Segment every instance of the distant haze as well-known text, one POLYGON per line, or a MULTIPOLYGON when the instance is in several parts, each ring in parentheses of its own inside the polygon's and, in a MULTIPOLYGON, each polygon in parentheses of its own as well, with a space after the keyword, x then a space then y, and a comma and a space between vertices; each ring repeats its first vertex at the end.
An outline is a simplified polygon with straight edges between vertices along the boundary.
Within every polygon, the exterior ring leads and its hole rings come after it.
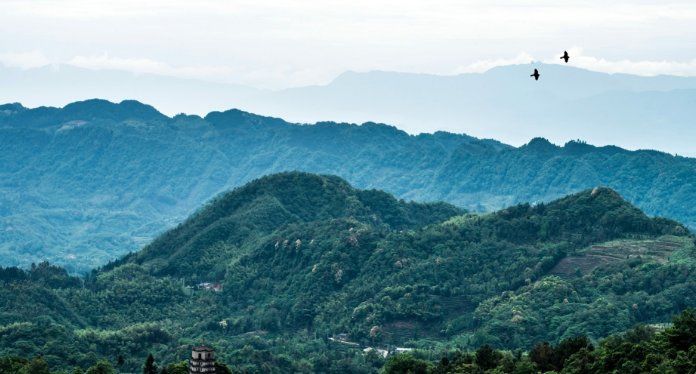
POLYGON ((327 83, 344 71, 371 71, 376 70, 449 75, 465 72, 481 72, 493 66, 527 63, 533 60, 558 63, 563 50, 570 50, 574 66, 605 72, 619 72, 643 75, 696 75, 696 3, 690 0, 566 0, 463 0, 364 0, 342 1, 254 0, 215 1, 159 0, 144 1, 68 0, 41 1, 5 0, 0 3, 0 64, 23 68, 62 64, 98 70, 109 69, 249 85, 254 87, 275 89, 327 83))
POLYGON ((0 101, 36 105, 61 105, 86 98, 135 99, 152 104, 167 114, 182 112, 202 114, 234 107, 302 122, 322 120, 387 122, 412 133, 444 130, 497 139, 517 146, 538 135, 559 143, 578 138, 597 144, 615 144, 628 148, 650 148, 694 156, 692 77, 696 77, 696 2, 689 0, 568 0, 461 0, 359 0, 349 1, 245 0, 221 1, 149 0, 83 0, 29 1, 9 0, 0 2, 0 101), (629 74, 653 79, 596 74, 557 68, 561 65, 606 74, 629 74), (531 81, 528 75, 543 62, 540 82, 531 81), (558 58, 568 49, 572 60, 566 65, 558 58))
POLYGON ((0 102, 18 102, 31 107, 43 105, 62 106, 70 102, 92 98, 101 98, 117 101, 135 99, 149 103, 168 115, 184 112, 204 115, 211 111, 237 108, 264 115, 276 116, 294 122, 312 123, 325 120, 359 123, 372 121, 390 124, 411 133, 432 132, 440 130, 499 140, 514 145, 522 145, 538 135, 559 144, 578 139, 599 145, 616 145, 630 149, 653 149, 689 156, 696 156, 696 128, 693 121, 696 116, 696 77, 657 76, 653 77, 599 73, 567 66, 536 63, 496 67, 484 73, 468 73, 446 76, 392 72, 344 73, 326 85, 301 87, 272 91, 231 84, 110 70, 93 70, 61 65, 29 69, 9 68, 0 69, 0 102), (537 83, 528 76, 534 66, 540 69, 542 77, 537 83))

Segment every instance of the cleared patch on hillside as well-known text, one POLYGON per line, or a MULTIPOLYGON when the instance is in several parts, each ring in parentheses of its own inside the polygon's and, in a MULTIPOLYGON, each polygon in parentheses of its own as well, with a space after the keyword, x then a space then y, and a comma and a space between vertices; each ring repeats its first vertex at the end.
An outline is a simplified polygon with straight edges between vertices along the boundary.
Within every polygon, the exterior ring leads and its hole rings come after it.
POLYGON ((399 320, 388 323, 381 327, 381 331, 384 341, 396 344, 404 342, 413 339, 421 338, 425 336, 432 336, 433 332, 428 329, 428 326, 417 320, 410 319, 408 320, 399 320))
POLYGON ((472 303, 469 297, 457 295, 458 296, 439 296, 436 306, 442 309, 442 313, 447 316, 462 315, 460 314, 465 313, 472 312, 475 308, 475 304, 472 303))
POLYGON ((432 307, 433 311, 442 316, 440 319, 428 321, 420 320, 416 318, 406 318, 394 319, 380 326, 380 330, 382 341, 386 343, 399 345, 414 339, 424 338, 439 339, 452 333, 452 331, 461 331, 468 327, 471 318, 464 317, 470 315, 476 307, 467 296, 440 296, 432 301, 432 307), (462 320, 457 320, 459 316, 462 320), (442 323, 445 320, 446 324, 442 323))
POLYGON ((650 262, 668 263, 676 252, 693 248, 693 243, 689 237, 663 236, 655 239, 635 240, 617 240, 594 245, 581 251, 577 254, 569 256, 561 260, 549 273, 562 276, 586 275, 599 267, 616 262, 637 259, 650 262))

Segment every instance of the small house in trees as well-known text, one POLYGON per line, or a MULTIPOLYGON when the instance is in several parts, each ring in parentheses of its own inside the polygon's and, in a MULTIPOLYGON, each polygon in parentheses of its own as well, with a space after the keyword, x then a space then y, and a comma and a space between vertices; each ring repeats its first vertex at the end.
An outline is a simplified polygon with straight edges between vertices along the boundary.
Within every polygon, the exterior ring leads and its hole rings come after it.
POLYGON ((199 283, 197 287, 199 289, 207 291, 220 292, 223 290, 223 286, 219 283, 203 282, 204 283, 199 283))
POLYGON ((197 346, 192 348, 192 352, 191 357, 189 360, 189 374, 197 374, 202 373, 211 374, 215 374, 215 364, 214 351, 212 348, 205 346, 197 346))

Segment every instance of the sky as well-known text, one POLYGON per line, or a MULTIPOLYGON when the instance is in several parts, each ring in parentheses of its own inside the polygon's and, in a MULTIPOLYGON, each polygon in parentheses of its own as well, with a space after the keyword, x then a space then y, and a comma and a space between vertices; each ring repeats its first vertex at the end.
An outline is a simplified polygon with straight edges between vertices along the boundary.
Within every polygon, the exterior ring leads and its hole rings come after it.
POLYGON ((53 0, 49 1, 3 0, 0 4, 0 65, 24 69, 56 64, 66 64, 95 70, 106 69, 242 84, 259 88, 276 89, 327 83, 343 72, 381 70, 449 75, 467 72, 481 72, 495 66, 536 61, 560 63, 558 57, 563 50, 569 50, 576 66, 598 71, 653 75, 663 74, 696 76, 696 2, 692 0, 626 0, 456 1, 442 0, 420 1, 405 0, 297 1, 290 0, 214 1, 145 1, 53 0))

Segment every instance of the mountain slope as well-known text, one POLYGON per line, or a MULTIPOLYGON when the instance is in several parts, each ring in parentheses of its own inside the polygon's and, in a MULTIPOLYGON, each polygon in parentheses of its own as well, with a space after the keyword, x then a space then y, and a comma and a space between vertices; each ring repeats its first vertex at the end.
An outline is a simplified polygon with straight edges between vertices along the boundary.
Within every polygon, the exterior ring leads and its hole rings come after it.
MULTIPOLYGON (((161 268, 155 265, 149 266, 154 273, 191 275, 201 270, 198 262, 211 255, 220 257, 220 253, 205 253, 212 246, 216 252, 223 249, 217 245, 234 245, 232 252, 239 252, 258 244, 259 240, 281 227, 308 222, 327 221, 342 218, 347 218, 368 221, 373 225, 394 229, 405 229, 417 227, 444 220, 463 212, 453 206, 441 203, 431 204, 406 203, 378 190, 356 190, 340 178, 329 176, 318 176, 302 173, 284 173, 264 177, 216 198, 176 228, 165 233, 139 252, 127 258, 140 264, 163 263, 157 259, 165 254, 167 264, 161 268)), ((206 260, 206 266, 217 266, 206 260)))
POLYGON ((696 160, 652 151, 628 151, 615 147, 596 147, 577 141, 558 147, 541 138, 517 148, 494 141, 441 132, 412 136, 391 126, 369 123, 360 126, 327 122, 303 126, 235 110, 209 113, 206 117, 179 115, 169 119, 149 106, 131 101, 116 104, 96 99, 57 108, 28 109, 16 104, 1 107, 0 118, 0 263, 24 266, 47 259, 67 267, 71 271, 85 271, 145 245, 159 233, 179 222, 204 202, 219 193, 269 173, 294 170, 339 175, 358 187, 383 189, 407 200, 445 201, 472 211, 490 211, 517 203, 546 201, 599 185, 611 187, 649 214, 674 218, 693 228, 696 224, 696 206, 684 203, 696 198, 696 160))
POLYGON ((383 192, 354 189, 340 178, 294 172, 264 177, 216 198, 176 228, 165 233, 147 247, 88 275, 83 282, 44 264, 25 273, 14 268, 0 271, 5 287, 0 295, 0 353, 26 356, 42 352, 51 365, 62 366, 74 362, 90 365, 85 346, 101 357, 126 356, 125 370, 139 368, 138 352, 153 352, 168 363, 181 360, 189 353, 179 348, 203 340, 215 345, 221 360, 257 368, 278 365, 281 371, 356 370, 337 367, 348 357, 362 357, 362 351, 327 339, 334 335, 365 346, 383 347, 389 344, 440 351, 452 346, 473 347, 488 343, 503 348, 529 348, 538 340, 553 341, 583 333, 595 340, 639 323, 664 322, 684 308, 695 306, 696 245, 685 227, 671 220, 648 217, 607 187, 588 190, 546 204, 513 206, 487 215, 464 214, 450 205, 405 203, 383 192), (8 302, 30 287, 43 292, 45 296, 25 299, 21 304, 8 302), (67 358, 55 346, 73 346, 81 352, 67 358), (219 292, 197 287, 202 281, 223 286, 219 292), (42 332, 54 331, 48 340, 42 332))

